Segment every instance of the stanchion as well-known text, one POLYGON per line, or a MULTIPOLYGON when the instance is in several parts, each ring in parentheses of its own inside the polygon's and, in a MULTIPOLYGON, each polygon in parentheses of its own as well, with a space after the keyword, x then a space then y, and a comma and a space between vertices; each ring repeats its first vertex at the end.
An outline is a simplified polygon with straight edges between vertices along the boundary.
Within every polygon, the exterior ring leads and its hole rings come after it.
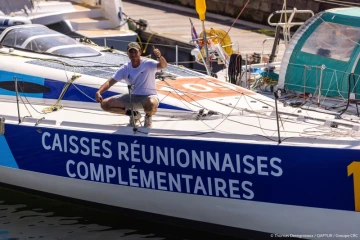
POLYGON ((20 112, 19 103, 19 99, 18 95, 19 97, 18 90, 18 82, 17 77, 14 77, 15 86, 16 96, 17 105, 18 117, 19 125, 21 122, 20 112))
POLYGON ((135 124, 134 113, 134 111, 132 101, 132 96, 131 91, 134 87, 134 85, 130 85, 132 84, 128 85, 129 96, 130 100, 131 110, 131 118, 132 122, 131 123, 133 127, 133 132, 135 133, 137 132, 137 128, 135 124))
POLYGON ((278 138, 278 143, 281 144, 280 130, 279 125, 279 118, 278 109, 277 102, 278 96, 277 92, 273 92, 275 100, 276 117, 277 124, 278 138))

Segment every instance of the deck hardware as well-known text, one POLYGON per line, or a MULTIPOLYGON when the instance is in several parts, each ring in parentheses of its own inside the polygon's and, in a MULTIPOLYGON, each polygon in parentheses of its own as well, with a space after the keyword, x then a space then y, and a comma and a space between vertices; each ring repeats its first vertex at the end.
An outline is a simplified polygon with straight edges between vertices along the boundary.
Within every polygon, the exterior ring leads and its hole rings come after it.
POLYGON ((325 121, 324 125, 331 128, 338 128, 339 124, 338 123, 333 121, 328 120, 326 121, 325 121))
POLYGON ((35 126, 38 126, 40 123, 40 121, 45 119, 45 117, 41 117, 43 118, 38 119, 35 124, 35 126))
POLYGON ((296 120, 300 122, 304 122, 305 121, 305 117, 303 115, 299 115, 296 120))

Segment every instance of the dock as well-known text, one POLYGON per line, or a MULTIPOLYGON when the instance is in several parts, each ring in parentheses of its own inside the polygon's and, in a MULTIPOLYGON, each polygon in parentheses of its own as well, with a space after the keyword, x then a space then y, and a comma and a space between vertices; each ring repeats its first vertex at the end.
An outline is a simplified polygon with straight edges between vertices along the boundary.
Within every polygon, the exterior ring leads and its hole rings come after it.
MULTIPOLYGON (((134 0, 123 0, 123 12, 130 18, 136 20, 144 19, 147 23, 146 29, 140 32, 139 35, 143 43, 142 44, 147 54, 151 54, 151 46, 153 45, 159 48, 166 46, 166 53, 163 53, 170 63, 174 63, 175 49, 176 45, 180 51, 186 52, 186 55, 180 53, 178 57, 179 64, 190 67, 186 65, 187 60, 190 62, 194 60, 189 58, 189 54, 195 45, 188 43, 192 40, 191 35, 191 25, 189 19, 191 19, 198 34, 202 32, 202 24, 195 9, 185 7, 156 1, 134 0), (169 55, 168 51, 172 52, 169 55)), ((263 54, 270 54, 274 43, 270 36, 274 37, 275 33, 275 28, 273 27, 262 25, 240 20, 233 18, 210 13, 206 13, 205 28, 221 29, 227 32, 231 39, 234 54, 240 54, 244 57, 255 53, 261 53, 264 46, 263 54), (268 35, 263 34, 264 32, 268 35)), ((281 40, 277 60, 281 60, 285 47, 281 40)))

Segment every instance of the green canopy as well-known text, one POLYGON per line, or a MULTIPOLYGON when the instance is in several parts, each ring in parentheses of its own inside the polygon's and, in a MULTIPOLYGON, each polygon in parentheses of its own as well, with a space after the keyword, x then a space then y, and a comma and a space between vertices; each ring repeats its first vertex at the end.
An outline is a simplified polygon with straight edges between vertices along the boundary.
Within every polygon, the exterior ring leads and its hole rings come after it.
POLYGON ((315 94, 320 94, 324 96, 340 96, 347 98, 349 91, 356 94, 356 99, 360 98, 360 81, 358 85, 357 83, 360 79, 360 8, 343 8, 339 9, 334 9, 322 12, 310 19, 300 28, 293 37, 284 55, 279 77, 279 88, 280 88, 315 94))

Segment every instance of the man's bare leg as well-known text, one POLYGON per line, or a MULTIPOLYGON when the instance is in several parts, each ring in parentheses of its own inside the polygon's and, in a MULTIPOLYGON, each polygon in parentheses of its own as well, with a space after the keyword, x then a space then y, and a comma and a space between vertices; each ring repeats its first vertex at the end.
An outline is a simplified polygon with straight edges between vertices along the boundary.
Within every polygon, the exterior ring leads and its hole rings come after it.
POLYGON ((122 114, 126 115, 130 117, 130 124, 131 126, 135 126, 140 120, 141 119, 141 115, 139 112, 135 111, 134 110, 133 116, 130 109, 125 109, 125 104, 119 101, 115 98, 106 98, 108 99, 104 99, 101 103, 101 108, 105 111, 117 114, 122 114))
POLYGON ((103 110, 109 112, 119 114, 125 114, 125 105, 121 102, 114 98, 107 98, 102 101, 100 105, 103 110))
POLYGON ((159 104, 157 100, 157 99, 151 97, 147 97, 149 98, 145 99, 142 103, 144 110, 147 115, 147 116, 151 116, 155 114, 157 110, 157 108, 159 104))
POLYGON ((149 97, 142 102, 142 103, 144 110, 146 114, 144 123, 144 127, 149 128, 153 127, 152 126, 152 115, 154 115, 156 113, 157 109, 159 103, 158 103, 157 99, 150 97, 149 97))

